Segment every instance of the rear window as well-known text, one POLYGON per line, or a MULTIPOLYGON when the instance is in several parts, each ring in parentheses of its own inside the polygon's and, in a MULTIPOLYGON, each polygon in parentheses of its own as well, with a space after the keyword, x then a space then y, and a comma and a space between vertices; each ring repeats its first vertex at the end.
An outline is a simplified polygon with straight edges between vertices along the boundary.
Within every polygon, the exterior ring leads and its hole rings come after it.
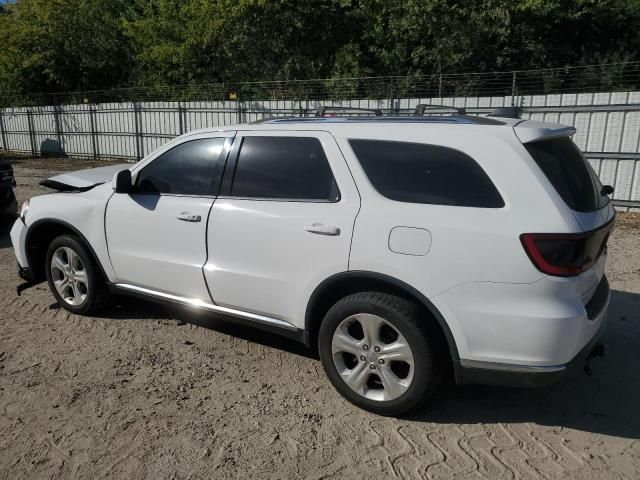
POLYGON ((401 202, 471 207, 500 208, 504 206, 504 202, 494 185, 482 168, 469 156, 457 150, 441 146, 406 142, 352 139, 350 143, 369 180, 377 191, 387 198, 401 202))
POLYGON ((528 143, 524 145, 537 164, 565 202, 571 209, 581 212, 592 212, 605 206, 609 201, 608 196, 601 194, 602 186, 596 174, 573 141, 567 137, 563 137, 528 143))

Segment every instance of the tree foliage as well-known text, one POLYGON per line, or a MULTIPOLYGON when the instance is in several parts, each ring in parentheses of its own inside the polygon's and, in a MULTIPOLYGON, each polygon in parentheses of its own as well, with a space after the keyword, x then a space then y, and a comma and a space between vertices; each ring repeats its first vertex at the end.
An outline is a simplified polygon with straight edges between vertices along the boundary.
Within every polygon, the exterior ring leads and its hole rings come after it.
POLYGON ((0 93, 14 92, 25 93, 105 89, 124 86, 188 85, 197 83, 349 77, 379 75, 409 75, 539 68, 636 60, 640 47, 640 0, 242 0, 19 0, 0 9, 0 93))
POLYGON ((121 27, 122 2, 117 0, 27 0, 7 5, 0 17, 0 89, 33 92, 105 88, 126 83, 129 79, 128 75, 132 58, 128 42, 121 27))

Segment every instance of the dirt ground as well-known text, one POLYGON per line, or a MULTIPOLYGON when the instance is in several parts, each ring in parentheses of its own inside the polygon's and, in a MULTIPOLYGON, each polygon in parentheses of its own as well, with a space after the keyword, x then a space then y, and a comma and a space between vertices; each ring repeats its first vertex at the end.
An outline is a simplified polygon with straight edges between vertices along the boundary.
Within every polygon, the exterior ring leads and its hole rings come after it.
MULTIPOLYGON (((364 412, 344 401, 332 388, 314 354, 293 342, 211 318, 199 318, 141 301, 123 300, 99 318, 77 317, 57 307, 45 283, 16 294, 18 278, 8 233, 0 233, 0 479, 64 478, 189 479, 207 478, 412 479, 420 478, 556 479, 640 479, 640 216, 621 214, 610 245, 608 273, 613 292, 610 320, 604 338, 607 356, 592 363, 593 377, 577 371, 550 388, 526 390, 472 386, 447 388, 421 411, 406 419, 383 418, 364 412)), ((46 191, 37 182, 61 170, 87 168, 89 161, 49 160, 23 160, 15 165, 19 201, 46 191)))

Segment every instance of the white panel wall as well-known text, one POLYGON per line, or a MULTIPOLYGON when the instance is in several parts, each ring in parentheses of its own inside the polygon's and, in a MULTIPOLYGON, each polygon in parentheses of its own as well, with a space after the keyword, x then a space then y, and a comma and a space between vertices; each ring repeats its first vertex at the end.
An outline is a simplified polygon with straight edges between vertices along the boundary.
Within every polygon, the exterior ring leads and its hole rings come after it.
MULTIPOLYGON (((512 105, 513 98, 509 96, 491 97, 368 99, 328 101, 254 101, 242 103, 239 111, 237 102, 225 101, 177 102, 144 102, 136 109, 132 103, 107 103, 90 106, 85 104, 60 106, 56 112, 54 107, 10 108, 3 110, 4 136, 5 144, 0 143, 6 150, 29 153, 34 149, 37 154, 59 150, 67 155, 106 158, 118 157, 135 159, 147 155, 181 133, 197 129, 255 121, 269 117, 297 116, 302 111, 310 111, 321 105, 383 109, 386 113, 393 109, 403 114, 409 114, 417 104, 446 105, 470 109, 470 113, 488 113, 489 109, 512 105)), ((640 92, 601 92, 584 94, 531 95, 515 98, 526 108, 534 110, 524 114, 522 118, 573 125, 578 129, 573 141, 585 152, 603 152, 640 153, 640 92), (607 106, 612 105, 610 111, 535 112, 535 107, 607 106), (616 111, 615 105, 638 105, 638 110, 616 111)), ((640 160, 593 159, 589 159, 604 183, 615 185, 615 198, 640 201, 640 160)))

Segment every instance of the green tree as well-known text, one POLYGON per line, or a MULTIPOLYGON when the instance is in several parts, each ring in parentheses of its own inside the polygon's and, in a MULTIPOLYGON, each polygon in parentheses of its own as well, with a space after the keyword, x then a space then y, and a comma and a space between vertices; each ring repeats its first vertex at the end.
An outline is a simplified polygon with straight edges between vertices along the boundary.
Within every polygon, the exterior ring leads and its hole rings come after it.
MULTIPOLYGON (((431 75, 435 83, 441 73, 559 67, 636 60, 640 51, 640 0, 210 0, 19 0, 0 9, 0 92, 26 93, 100 89, 128 86, 194 85, 202 83, 332 78, 328 88, 338 96, 354 95, 365 86, 336 81, 340 78, 383 75, 408 75, 407 92, 418 75, 431 75)), ((601 86, 613 85, 620 76, 611 68, 589 68, 587 80, 601 86)), ((467 78, 452 88, 458 93, 471 92, 477 85, 467 78)), ((542 83, 548 86, 565 83, 563 76, 551 72, 542 83)), ((273 84, 263 88, 275 92, 281 85, 273 84)), ((366 85, 366 89, 387 87, 366 85)), ((189 91, 181 86, 176 92, 189 91)))
POLYGON ((14 4, 7 5, 0 17, 0 55, 0 84, 4 90, 31 93, 110 88, 127 83, 131 60, 128 43, 120 27, 120 17, 127 3, 117 0, 21 0, 14 4))
POLYGON ((206 82, 249 80, 274 80, 326 76, 331 74, 336 52, 351 36, 349 21, 350 7, 348 2, 333 0, 306 2, 291 0, 214 0, 210 1, 194 0, 139 0, 135 15, 125 22, 127 34, 135 47, 136 55, 135 83, 142 84, 206 82))

